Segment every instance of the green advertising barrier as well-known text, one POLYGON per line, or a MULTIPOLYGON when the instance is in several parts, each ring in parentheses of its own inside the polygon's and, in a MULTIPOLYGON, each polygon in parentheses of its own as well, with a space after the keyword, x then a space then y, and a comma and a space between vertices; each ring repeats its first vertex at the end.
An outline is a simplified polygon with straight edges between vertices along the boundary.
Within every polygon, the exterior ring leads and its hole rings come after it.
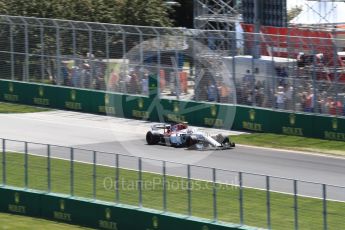
POLYGON ((150 100, 148 97, 132 96, 128 96, 123 96, 122 99, 122 104, 121 109, 123 110, 124 116, 124 117, 132 119, 146 120, 150 120, 151 114, 153 112, 153 108, 150 100))
POLYGON ((86 200, 68 197, 67 196, 55 195, 25 191, 8 188, 0 188, 0 211, 5 212, 42 218, 99 229, 126 230, 174 230, 179 229, 210 230, 253 229, 248 227, 231 224, 217 223, 202 219, 164 213, 143 208, 138 208, 129 206, 121 205, 116 206, 105 202, 97 202, 90 200, 86 200))
POLYGON ((200 119, 199 113, 207 107, 207 105, 205 104, 193 102, 185 101, 172 100, 162 99, 160 102, 160 107, 159 109, 162 116, 161 120, 163 121, 176 123, 187 122, 195 125, 199 125, 202 126, 202 122, 200 119))
POLYGON ((122 108, 121 110, 122 104, 123 95, 115 94, 111 93, 107 93, 96 91, 90 91, 91 97, 92 99, 90 103, 90 111, 91 113, 100 114, 111 116, 124 117, 124 114, 122 108))
POLYGON ((33 83, 28 83, 5 80, 0 80, 0 100, 3 101, 61 109, 100 114, 112 116, 160 122, 187 122, 192 125, 204 127, 212 127, 224 129, 246 130, 250 131, 291 135, 336 140, 341 141, 345 141, 345 118, 329 116, 320 116, 312 114, 304 114, 278 111, 274 110, 244 106, 201 102, 184 101, 161 99, 157 98, 157 88, 154 82, 156 76, 150 76, 150 94, 148 97, 136 95, 129 95, 90 90, 33 83))
POLYGON ((13 102, 16 103, 29 104, 29 100, 27 99, 31 96, 30 94, 32 90, 29 85, 18 84, 17 82, 5 81, 1 81, 0 88, 1 96, 0 94, 0 99, 3 101, 13 102))
POLYGON ((328 116, 321 116, 310 114, 291 113, 276 111, 265 109, 261 109, 242 106, 237 106, 235 121, 233 128, 239 130, 246 130, 258 132, 273 133, 289 135, 309 137, 333 140, 341 141, 345 141, 345 119, 343 118, 328 116))
POLYGON ((4 212, 9 213, 30 216, 40 216, 40 194, 38 193, 34 193, 26 192, 18 190, 6 189, 0 188, 0 212, 4 212))
POLYGON ((314 116, 313 118, 314 122, 312 127, 313 129, 314 137, 332 140, 343 141, 345 141, 345 119, 338 118, 334 117, 314 116))
POLYGON ((276 113, 272 115, 277 119, 274 123, 274 124, 277 128, 276 133, 281 134, 297 136, 315 137, 313 131, 311 127, 313 127, 314 123, 313 117, 307 116, 309 115, 294 113, 276 113))
POLYGON ((57 95, 59 95, 59 89, 56 88, 51 86, 37 85, 27 85, 31 87, 27 95, 31 95, 29 98, 28 96, 29 104, 33 105, 42 106, 44 106, 58 108, 58 101, 59 99, 57 95))
POLYGON ((69 87, 65 87, 46 85, 34 83, 27 83, 4 80, 0 80, 0 100, 10 102, 32 105, 44 106, 53 108, 100 114, 137 119, 141 119, 148 120, 150 117, 149 107, 151 104, 149 97, 133 96, 112 93, 108 93, 100 91, 81 89, 77 89, 69 87))
POLYGON ((272 123, 275 118, 271 116, 270 111, 261 109, 257 109, 246 107, 237 106, 236 109, 236 113, 235 120, 233 128, 239 130, 246 130, 258 132, 270 132, 268 131, 274 132, 274 131, 278 132, 278 130, 274 130, 275 127, 272 123))
POLYGON ((210 127, 219 128, 230 129, 235 115, 235 106, 222 106, 217 104, 209 103, 196 102, 161 99, 160 102, 160 109, 163 119, 161 120, 168 122, 187 122, 190 124, 203 127, 210 127))
POLYGON ((65 109, 78 111, 87 112, 91 110, 90 103, 92 99, 90 96, 90 92, 87 91, 67 88, 60 88, 59 92, 56 96, 58 97, 57 107, 59 108, 63 108, 65 109))
POLYGON ((240 130, 247 130, 257 132, 273 133, 289 135, 311 137, 315 137, 315 133, 313 132, 314 120, 315 116, 303 114, 274 111, 267 109, 260 109, 248 107, 241 106, 237 106, 237 111, 235 123, 234 128, 240 130))

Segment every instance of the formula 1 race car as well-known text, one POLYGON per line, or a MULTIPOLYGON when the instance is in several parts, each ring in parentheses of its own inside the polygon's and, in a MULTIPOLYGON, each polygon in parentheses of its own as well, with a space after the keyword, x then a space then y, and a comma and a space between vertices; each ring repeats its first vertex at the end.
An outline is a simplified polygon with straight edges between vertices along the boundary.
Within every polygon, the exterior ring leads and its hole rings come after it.
POLYGON ((150 145, 161 144, 169 146, 178 147, 186 147, 189 149, 205 150, 208 149, 227 149, 235 147, 235 143, 230 141, 230 137, 220 134, 213 136, 207 133, 200 129, 194 128, 189 128, 186 123, 173 124, 175 125, 167 124, 156 124, 151 126, 151 130, 147 132, 146 137, 147 144, 150 145))

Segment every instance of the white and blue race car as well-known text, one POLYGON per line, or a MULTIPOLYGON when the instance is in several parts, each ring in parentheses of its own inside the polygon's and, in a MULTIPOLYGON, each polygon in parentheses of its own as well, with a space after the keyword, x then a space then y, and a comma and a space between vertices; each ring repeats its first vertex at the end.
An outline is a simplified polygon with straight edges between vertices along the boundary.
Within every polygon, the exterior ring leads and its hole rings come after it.
POLYGON ((151 145, 160 144, 176 147, 186 147, 190 149, 204 150, 207 149, 227 149, 235 147, 235 143, 230 141, 230 137, 220 134, 213 136, 202 130, 197 128, 189 128, 187 124, 184 123, 174 124, 175 125, 167 124, 156 124, 151 126, 151 130, 147 132, 146 137, 147 144, 151 145))

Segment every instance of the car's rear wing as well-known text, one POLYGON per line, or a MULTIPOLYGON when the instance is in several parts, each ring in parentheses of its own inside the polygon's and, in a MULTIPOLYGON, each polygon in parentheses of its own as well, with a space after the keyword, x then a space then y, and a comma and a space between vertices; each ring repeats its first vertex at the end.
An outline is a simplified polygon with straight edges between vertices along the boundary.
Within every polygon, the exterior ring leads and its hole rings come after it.
POLYGON ((151 126, 152 130, 165 129, 171 128, 171 125, 169 124, 155 124, 151 126))

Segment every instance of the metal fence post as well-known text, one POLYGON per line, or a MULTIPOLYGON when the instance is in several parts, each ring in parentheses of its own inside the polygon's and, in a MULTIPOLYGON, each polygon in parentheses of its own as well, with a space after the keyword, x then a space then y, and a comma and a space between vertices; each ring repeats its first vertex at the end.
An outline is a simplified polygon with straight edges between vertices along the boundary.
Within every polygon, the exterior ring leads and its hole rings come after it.
MULTIPOLYGON (((317 71, 315 67, 317 66, 316 59, 317 58, 313 58, 312 63, 312 83, 313 95, 318 95, 317 94, 317 84, 316 86, 317 71)), ((312 45, 312 53, 314 57, 318 52, 315 48, 312 42, 313 41, 310 41, 311 47, 312 45)), ((312 99, 312 101, 313 105, 317 105, 317 100, 319 99, 315 96, 312 99)), ((315 111, 314 109, 311 111, 309 112, 315 113, 315 111)))
POLYGON ((42 22, 39 20, 37 20, 40 25, 40 35, 41 51, 41 79, 43 82, 44 78, 45 69, 44 54, 45 49, 44 38, 44 28, 42 22))
POLYGON ((213 186, 213 217, 214 221, 217 221, 218 217, 217 206, 217 192, 216 175, 216 170, 214 167, 212 170, 213 186))
MULTIPOLYGON (((105 32, 105 54, 107 62, 108 67, 110 63, 109 45, 109 31, 105 25, 103 24, 101 24, 102 27, 105 32)), ((110 72, 108 71, 111 71, 107 68, 106 72, 107 76, 108 76, 110 72)))
MULTIPOLYGON (((143 37, 143 33, 138 26, 137 28, 136 26, 136 29, 139 33, 139 50, 140 56, 139 54, 140 60, 140 67, 143 68, 144 62, 144 54, 143 43, 144 39, 143 37)), ((143 76, 143 72, 141 71, 140 71, 139 76, 140 80, 143 76)), ((159 87, 158 85, 157 87, 159 87)))
POLYGON ((174 84, 175 89, 176 99, 179 100, 180 98, 180 93, 181 95, 180 85, 179 70, 178 61, 179 59, 178 55, 179 55, 177 50, 175 50, 175 57, 171 57, 171 59, 173 66, 174 70, 176 73, 174 74, 175 80, 175 86, 174 84))
POLYGON ((57 85, 65 84, 63 82, 63 79, 61 79, 61 69, 60 56, 61 58, 60 52, 61 54, 60 45, 60 29, 58 24, 57 24, 54 19, 53 21, 56 28, 56 58, 57 56, 56 65, 57 66, 56 73, 56 77, 57 85))
POLYGON ((142 159, 140 156, 138 159, 138 189, 139 189, 138 193, 139 203, 139 207, 142 207, 142 159))
MULTIPOLYGON (((160 82, 161 78, 160 80, 161 64, 161 49, 160 45, 158 45, 157 52, 157 82, 158 91, 158 95, 160 95, 163 89, 161 89, 160 84, 160 82)), ((154 31, 156 35, 157 43, 157 44, 161 44, 160 33, 156 30, 158 29, 153 28, 154 31)))
POLYGON ((28 143, 26 142, 24 142, 24 150, 25 156, 24 169, 25 183, 25 187, 27 190, 28 186, 28 143))
POLYGON ((93 151, 93 199, 96 199, 96 174, 97 176, 96 172, 97 174, 96 170, 97 156, 97 152, 95 151, 93 151))
POLYGON ((23 81, 29 82, 29 41, 28 28, 28 24, 26 20, 22 17, 21 18, 24 22, 25 42, 25 65, 24 72, 23 81))
POLYGON ((191 167, 188 163, 187 168, 187 184, 188 200, 188 216, 191 216, 192 212, 191 201, 191 195, 192 197, 191 190, 191 167))
MULTIPOLYGON (((339 56, 338 55, 338 48, 336 45, 332 45, 333 51, 333 58, 334 68, 333 66, 334 72, 333 70, 334 75, 335 87, 335 101, 339 101, 340 100, 339 95, 339 75, 337 66, 339 61, 338 60, 339 56)), ((336 113, 338 117, 342 110, 339 111, 339 108, 340 107, 336 106, 336 113)), ((336 37, 336 32, 334 27, 332 27, 332 36, 335 37, 336 37)), ((314 89, 314 95, 317 95, 315 94, 316 90, 315 87, 313 85, 314 89)), ((336 44, 336 42, 333 42, 333 44, 336 44)), ((313 98, 316 100, 316 99, 314 96, 313 98)))
POLYGON ((2 174, 3 179, 2 177, 3 186, 4 185, 6 185, 6 140, 4 139, 2 139, 2 171, 3 169, 2 174))
POLYGON ((294 226, 295 230, 298 230, 298 195, 297 180, 295 180, 293 181, 294 197, 294 226))
POLYGON ((73 55, 73 59, 74 63, 76 60, 76 58, 77 54, 76 56, 77 51, 75 50, 77 50, 76 39, 76 30, 74 25, 73 22, 70 22, 70 26, 72 27, 72 45, 73 55))
POLYGON ((47 148, 47 174, 48 176, 47 175, 48 192, 51 192, 51 147, 48 143, 47 148))
POLYGON ((240 224, 242 225, 244 224, 244 220, 243 205, 243 183, 242 172, 239 172, 239 205, 240 211, 239 209, 240 213, 240 224))
POLYGON ((138 26, 137 28, 136 26, 136 29, 139 33, 139 41, 140 41, 139 45, 140 61, 140 65, 143 65, 144 63, 144 58, 143 43, 143 33, 138 26))
POLYGON ((88 53, 87 55, 89 60, 88 61, 90 64, 90 68, 91 76, 92 78, 96 78, 98 76, 94 76, 95 70, 95 65, 97 65, 96 61, 96 57, 93 53, 92 38, 92 30, 88 23, 85 23, 84 21, 83 25, 88 29, 86 29, 88 33, 88 53))
POLYGON ((73 196, 74 196, 74 150, 71 146, 70 151, 70 195, 73 196))
POLYGON ((9 19, 8 19, 10 23, 10 45, 11 61, 11 80, 14 80, 15 78, 15 62, 14 51, 13 30, 14 30, 13 27, 14 27, 13 22, 9 19))
MULTIPOLYGON (((276 72, 274 71, 272 71, 272 77, 271 75, 272 85, 272 92, 269 88, 269 93, 271 97, 271 107, 272 109, 276 109, 277 103, 275 99, 275 92, 277 89, 277 79, 276 72)), ((274 57, 272 54, 272 59, 271 59, 274 66, 274 57)), ((271 48, 271 52, 273 53, 274 52, 273 45, 271 48)))
POLYGON ((162 184, 163 188, 163 211, 166 212, 167 210, 167 196, 166 192, 167 194, 166 181, 166 163, 167 162, 163 161, 163 182, 162 180, 163 186, 162 184))
POLYGON ((115 162, 116 160, 115 165, 115 199, 116 203, 119 203, 120 199, 119 188, 119 175, 120 171, 119 170, 119 156, 117 153, 115 156, 115 162))
POLYGON ((126 31, 123 30, 121 26, 120 28, 122 32, 122 42, 123 40, 122 46, 122 50, 123 64, 125 67, 126 68, 122 71, 126 71, 128 67, 126 64, 127 53, 126 46, 127 44, 126 31))
POLYGON ((326 184, 324 184, 322 185, 323 197, 323 229, 326 230, 328 229, 327 216, 327 189, 326 184))
POLYGON ((235 88, 237 83, 236 78, 237 78, 236 73, 236 66, 235 59, 236 53, 234 53, 230 56, 232 56, 232 64, 231 62, 232 69, 232 73, 231 71, 232 76, 232 80, 235 85, 235 88))
MULTIPOLYGON (((109 33, 108 29, 104 26, 103 27, 105 30, 105 42, 106 48, 105 46, 106 57, 108 65, 109 65, 110 61, 109 46, 109 33)), ((109 70, 106 71, 108 71, 107 73, 109 76, 109 70)))
POLYGON ((266 176, 266 199, 267 215, 267 228, 270 229, 271 229, 271 212, 270 195, 270 177, 268 176, 266 176))
MULTIPOLYGON (((90 64, 91 62, 91 60, 94 56, 95 58, 97 57, 93 55, 93 42, 92 44, 93 36, 93 31, 91 27, 90 27, 88 23, 82 23, 87 27, 88 33, 88 46, 90 55, 89 58, 90 64)), ((94 72, 95 71, 95 67, 93 64, 91 67, 91 72, 94 72)), ((94 77, 94 78, 99 76, 91 76, 94 77)))

